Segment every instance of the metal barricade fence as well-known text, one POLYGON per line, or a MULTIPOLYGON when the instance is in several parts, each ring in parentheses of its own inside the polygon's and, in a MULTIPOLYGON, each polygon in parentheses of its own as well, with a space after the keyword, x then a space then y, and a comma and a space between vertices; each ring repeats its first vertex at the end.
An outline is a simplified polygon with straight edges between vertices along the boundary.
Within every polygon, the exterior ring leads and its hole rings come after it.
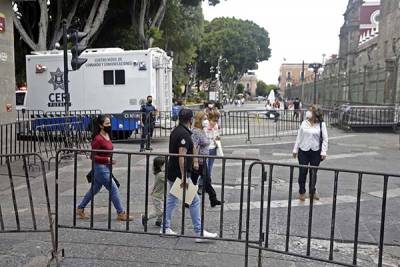
MULTIPOLYGON (((71 116, 64 116, 64 112, 44 112, 40 110, 19 110, 17 113, 17 121, 15 122, 0 124, 0 154, 34 153, 38 151, 46 157, 53 157, 52 152, 54 154, 56 149, 62 144, 67 145, 72 145, 77 148, 86 148, 86 145, 90 138, 92 120, 95 116, 100 114, 101 110, 79 110, 71 111, 71 116), (71 127, 67 126, 71 121, 71 127), (61 138, 67 138, 63 142, 61 138)), ((5 163, 4 158, 0 158, 0 166, 5 163)), ((11 161, 18 159, 16 155, 11 161)))
MULTIPOLYGON (((264 137, 280 138, 278 137, 292 136, 296 135, 300 125, 305 117, 305 110, 273 110, 269 111, 263 110, 251 110, 229 111, 220 110, 221 115, 219 119, 220 136, 243 136, 249 143, 253 138, 264 137)), ((149 117, 153 117, 154 123, 146 123, 137 127, 137 131, 132 131, 122 137, 126 138, 130 136, 130 139, 143 140, 150 143, 150 139, 164 137, 169 137, 170 132, 179 122, 172 120, 172 113, 167 111, 163 111, 146 114, 141 112, 133 112, 129 113, 130 118, 136 118, 137 121, 132 121, 125 118, 118 119, 118 125, 123 125, 128 128, 134 128, 136 124, 139 124, 141 120, 150 121, 149 117)), ((328 126, 333 126, 337 123, 339 116, 336 112, 325 110, 325 121, 328 126)), ((113 137, 117 138, 120 136, 116 135, 113 137)))
POLYGON ((0 167, 0 197, 0 235, 6 233, 48 232, 51 245, 52 252, 55 251, 54 234, 53 224, 51 216, 51 210, 49 194, 44 162, 40 155, 35 153, 18 153, 16 154, 1 154, 0 158, 4 159, 6 164, 0 167), (39 163, 40 168, 34 176, 29 172, 28 162, 34 159, 39 163), (20 159, 12 163, 10 159, 17 158, 20 159))
MULTIPOLYGON (((32 120, 28 120, 24 121, 20 121, 12 123, 0 124, 0 154, 11 154, 30 153, 36 151, 36 144, 34 140, 27 138, 27 134, 32 132, 32 120)), ((5 158, 0 158, 0 166, 5 163, 5 158)), ((20 157, 16 155, 9 160, 14 161, 20 157)))
MULTIPOLYGON (((259 191, 247 190, 247 203, 246 225, 250 225, 246 233, 246 249, 245 254, 247 267, 249 258, 249 249, 258 250, 258 266, 262 266, 262 250, 292 256, 299 257, 347 266, 358 266, 360 259, 358 252, 359 244, 367 244, 376 246, 378 250, 378 267, 383 266, 383 251, 386 244, 384 240, 385 232, 385 220, 398 212, 398 207, 395 202, 388 206, 388 194, 389 182, 400 178, 400 174, 379 173, 330 168, 315 167, 259 161, 253 163, 249 166, 248 181, 248 187, 251 183, 257 170, 261 170, 261 186, 259 191), (332 191, 332 198, 326 203, 331 209, 321 206, 321 202, 314 200, 314 193, 310 193, 309 200, 303 204, 293 197, 293 185, 295 170, 306 167, 310 175, 311 184, 316 183, 318 170, 318 180, 331 176, 330 187, 322 189, 325 195, 332 191), (344 259, 335 259, 335 253, 339 254, 339 250, 334 249, 342 243, 349 243, 352 247, 352 256, 341 255, 344 259), (278 177, 289 177, 288 183, 278 191, 273 191, 274 181, 278 177), (378 180, 382 187, 382 191, 368 194, 363 189, 371 184, 376 184, 378 180), (287 195, 287 200, 279 201, 278 209, 272 209, 273 198, 277 195, 281 197, 287 195), (374 237, 372 241, 361 228, 360 222, 369 223, 370 234, 374 237), (354 202, 355 215, 353 209, 346 215, 339 205, 349 205, 354 202), (354 188, 356 192, 356 197, 346 197, 338 194, 345 191, 354 188), (361 205, 366 202, 373 207, 372 210, 362 212, 367 205, 361 205), (255 232, 258 236, 258 244, 250 243, 255 239, 251 234, 255 232), (325 240, 326 244, 312 246, 312 242, 325 240), (375 203, 377 196, 382 198, 381 204, 375 203), (251 212, 252 206, 259 208, 259 212, 251 212), (321 252, 321 247, 329 247, 328 251, 321 252), (254 219, 260 223, 256 225, 249 223, 254 219), (349 221, 349 215, 354 215, 353 222, 349 221), (254 203, 256 195, 258 204, 254 203), (297 205, 296 211, 291 207, 297 205), (339 234, 340 230, 344 231, 343 235, 339 234), (286 207, 286 217, 283 211, 286 207), (292 246, 290 241, 296 241, 292 246), (315 226, 322 227, 320 228, 315 230, 315 226)), ((312 192, 310 186, 308 191, 312 192)), ((393 187, 397 184, 393 182, 393 187)))
POLYGON ((42 110, 31 110, 23 109, 21 110, 17 110, 17 121, 22 121, 34 119, 34 118, 44 116, 45 114, 46 113, 42 110))
POLYGON ((348 129, 359 128, 391 128, 396 129, 397 126, 400 125, 400 120, 396 119, 395 108, 394 106, 344 106, 340 111, 340 120, 342 121, 341 126, 348 129))
POLYGON ((227 112, 222 116, 221 125, 221 131, 222 135, 246 135, 246 141, 249 142, 254 138, 267 137, 273 137, 271 138, 296 135, 299 127, 304 117, 305 110, 268 110, 253 110, 231 111, 227 112))
POLYGON ((51 124, 40 125, 36 127, 36 133, 35 137, 37 142, 38 152, 46 158, 48 163, 48 169, 50 169, 52 159, 55 159, 56 151, 59 149, 67 148, 86 149, 89 147, 89 138, 90 133, 86 124, 79 118, 74 117, 70 122, 51 124))
POLYGON ((222 136, 237 135, 248 135, 249 131, 249 122, 248 124, 249 116, 249 112, 247 111, 225 111, 221 110, 221 115, 219 123, 220 128, 220 132, 222 136))
MULTIPOLYGON (((150 228, 146 220, 143 226, 139 226, 129 221, 125 223, 112 223, 111 200, 111 189, 107 197, 99 195, 92 196, 89 209, 90 220, 85 222, 77 219, 76 211, 77 205, 79 179, 91 169, 80 169, 78 163, 78 154, 87 153, 106 152, 99 150, 62 149, 57 151, 55 177, 55 241, 56 247, 55 254, 64 253, 60 246, 60 233, 61 229, 78 230, 88 230, 112 232, 155 235, 160 235, 160 228, 150 228), (62 178, 59 171, 59 164, 63 162, 61 157, 63 153, 73 154, 73 166, 70 166, 74 173, 68 179, 62 178), (99 220, 98 213, 106 213, 107 217, 99 220), (61 192, 72 192, 72 196, 65 197, 61 192)), ((244 224, 245 220, 245 213, 246 171, 249 164, 258 159, 231 157, 224 157, 200 156, 204 160, 212 158, 221 162, 221 176, 213 175, 213 184, 220 184, 221 190, 220 199, 222 203, 219 212, 219 223, 211 226, 212 215, 208 216, 205 206, 205 195, 204 186, 201 198, 201 228, 202 236, 204 228, 208 227, 217 232, 219 236, 216 240, 239 242, 245 242, 244 234, 247 228, 244 224), (228 209, 225 205, 225 185, 234 175, 234 182, 238 182, 239 198, 237 205, 232 205, 228 209), (234 216, 226 216, 227 212, 234 216), (239 172, 241 177, 236 176, 239 172)), ((113 150, 111 160, 116 159, 123 165, 122 170, 124 178, 120 179, 122 200, 125 204, 127 216, 132 215, 134 210, 141 209, 146 219, 149 215, 150 191, 150 182, 152 178, 150 171, 150 163, 154 156, 160 156, 164 158, 167 167, 169 159, 179 155, 160 153, 143 153, 113 150), (140 194, 141 198, 140 204, 133 206, 136 201, 133 194, 140 194)), ((200 237, 186 233, 185 218, 186 209, 182 201, 181 209, 180 232, 177 237, 198 238, 200 237)), ((112 175, 120 177, 117 172, 121 172, 121 167, 110 165, 110 189, 111 187, 112 175)), ((166 210, 167 187, 167 179, 164 180, 163 210, 166 210)), ((197 156, 185 155, 185 161, 197 156)), ((183 187, 183 199, 185 199, 186 187, 183 187)), ((164 175, 168 178, 168 168, 166 167, 164 175)), ((93 191, 93 182, 87 189, 93 191)), ((164 211, 163 216, 164 223, 166 216, 164 211)), ((183 177, 184 182, 189 177, 183 177)), ((165 235, 165 227, 162 235, 165 235)))

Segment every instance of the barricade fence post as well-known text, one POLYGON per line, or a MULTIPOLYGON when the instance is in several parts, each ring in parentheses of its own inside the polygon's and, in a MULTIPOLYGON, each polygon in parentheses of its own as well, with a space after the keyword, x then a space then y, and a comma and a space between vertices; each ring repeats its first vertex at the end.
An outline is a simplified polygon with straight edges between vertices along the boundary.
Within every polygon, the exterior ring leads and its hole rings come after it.
POLYGON ((0 201, 0 234, 9 233, 49 233, 49 240, 51 245, 51 249, 48 256, 53 258, 56 247, 54 228, 47 181, 44 162, 40 155, 36 153, 13 153, 9 154, 0 154, 0 158, 3 158, 6 164, 6 173, 0 175, 8 176, 8 184, 5 188, 1 188, 0 201), (39 163, 39 171, 32 176, 29 171, 28 161, 31 157, 35 157, 39 163), (38 216, 37 210, 43 209, 46 210, 45 216, 38 216), (36 176, 34 191, 30 180, 36 176), (18 173, 22 169, 22 174, 18 173))
MULTIPOLYGON (((389 178, 400 178, 400 174, 392 174, 332 168, 296 165, 283 163, 258 161, 250 164, 248 177, 251 178, 256 166, 264 166, 269 167, 269 179, 268 187, 271 188, 271 182, 277 172, 277 168, 283 169, 279 171, 280 175, 284 169, 289 169, 288 199, 286 223, 286 232, 283 244, 278 241, 280 233, 271 232, 274 226, 269 224, 270 216, 269 214, 271 202, 271 190, 268 188, 267 210, 265 234, 264 244, 247 242, 248 239, 246 235, 245 266, 248 266, 249 256, 248 248, 255 249, 259 251, 258 262, 259 267, 262 263, 262 250, 298 257, 346 266, 357 266, 358 262, 357 257, 357 249, 359 244, 367 244, 376 246, 379 252, 377 266, 383 266, 383 255, 384 247, 388 244, 384 244, 385 223, 387 208, 387 194, 389 178), (369 176, 382 178, 383 187, 381 209, 373 214, 379 221, 379 240, 375 243, 363 240, 359 240, 360 214, 362 201, 361 197, 362 191, 364 176, 369 176), (335 238, 335 234, 338 192, 339 182, 339 172, 343 175, 354 175, 354 183, 356 187, 356 209, 354 229, 354 238, 349 240, 335 238), (308 223, 305 230, 306 235, 297 233, 292 235, 290 230, 292 213, 293 209, 291 204, 292 200, 293 178, 295 168, 307 168, 310 175, 309 191, 310 195, 308 216, 308 223), (324 173, 329 172, 333 173, 333 195, 331 204, 332 208, 330 223, 319 221, 319 228, 321 224, 330 225, 330 233, 326 236, 319 234, 313 234, 312 229, 314 210, 318 208, 314 204, 314 191, 315 185, 313 180, 316 180, 317 172, 324 173), (334 260, 334 246, 344 242, 353 244, 353 249, 352 254, 339 260, 334 260), (326 257, 318 255, 313 255, 314 249, 318 250, 319 245, 313 245, 313 239, 322 241, 326 240, 329 241, 328 253, 326 257), (294 251, 290 251, 290 240, 292 236, 298 238, 305 239, 305 252, 297 252, 299 248, 294 251), (273 233, 278 239, 273 243, 269 243, 269 233, 273 233)), ((261 183, 260 192, 260 220, 262 220, 264 211, 264 183, 261 183)), ((252 215, 248 210, 246 221, 254 219, 252 215)), ((260 225, 259 233, 260 237, 263 236, 263 229, 260 225)), ((256 230, 251 228, 246 231, 254 232, 256 230)), ((323 175, 323 178, 330 178, 330 176, 323 175)), ((321 210, 317 212, 320 214, 321 210)))
MULTIPOLYGON (((127 210, 126 210, 128 217, 132 210, 132 195, 138 190, 132 190, 132 176, 131 167, 136 168, 136 166, 141 170, 139 163, 145 165, 144 172, 140 170, 143 179, 138 180, 135 177, 135 186, 140 180, 144 185, 145 189, 143 193, 144 199, 143 227, 141 231, 137 226, 130 227, 128 220, 121 230, 117 224, 113 224, 110 220, 111 191, 107 197, 93 194, 93 183, 96 179, 93 175, 92 170, 92 183, 88 188, 92 193, 90 207, 90 219, 85 227, 85 221, 77 222, 77 214, 73 215, 69 220, 60 217, 65 215, 65 206, 70 202, 73 206, 74 214, 78 203, 76 199, 78 191, 76 187, 80 185, 76 180, 82 164, 78 164, 78 155, 83 154, 91 153, 93 158, 96 153, 105 152, 100 150, 88 150, 69 148, 63 148, 56 151, 56 185, 55 189, 56 201, 56 219, 55 240, 57 247, 55 255, 59 252, 64 253, 60 245, 60 229, 74 229, 116 232, 156 235, 165 234, 166 224, 162 224, 159 231, 154 232, 154 228, 148 228, 147 219, 150 213, 149 210, 150 200, 148 199, 150 191, 150 166, 152 157, 157 156, 165 157, 166 165, 172 156, 180 158, 178 155, 162 153, 145 153, 113 150, 112 154, 112 158, 118 160, 118 164, 122 161, 122 165, 126 166, 127 182, 122 184, 127 184, 128 188, 121 189, 126 190, 127 210), (59 170, 61 163, 65 160, 62 155, 69 154, 73 155, 73 169, 74 173, 70 179, 59 174, 59 170), (58 185, 63 182, 63 190, 68 190, 68 183, 72 188, 74 196, 72 201, 66 203, 58 185), (102 206, 107 206, 106 223, 99 222, 94 212, 102 206), (104 198, 103 201, 94 200, 98 198, 104 198), (138 159, 144 158, 143 162, 138 159), (104 200, 108 200, 106 205, 104 200)), ((243 211, 244 206, 241 211, 234 211, 235 218, 230 218, 227 222, 224 217, 224 191, 227 161, 240 162, 240 166, 236 168, 246 168, 246 162, 257 160, 249 158, 208 156, 196 156, 203 159, 203 167, 201 175, 204 176, 203 181, 209 175, 206 166, 208 158, 214 158, 218 161, 222 162, 223 181, 221 184, 221 209, 218 222, 213 228, 221 235, 216 239, 219 240, 246 242, 243 238, 238 239, 235 233, 230 233, 226 236, 228 232, 224 231, 226 223, 231 224, 244 216, 243 211)), ((203 187, 202 199, 199 208, 199 213, 201 217, 201 225, 200 232, 195 231, 196 235, 190 233, 186 233, 187 226, 185 220, 186 216, 185 201, 182 201, 181 211, 180 230, 178 236, 193 238, 198 238, 211 239, 205 234, 208 213, 205 207, 205 188, 203 187)), ((164 203, 164 210, 168 209, 167 208, 169 186, 165 178, 163 195, 164 203)), ((245 170, 241 170, 241 191, 246 192, 244 175, 245 170)), ((186 165, 197 155, 185 155, 183 158, 186 165)), ((182 199, 186 199, 188 187, 183 186, 182 191, 182 199)), ((188 184, 190 176, 183 175, 182 180, 183 184, 188 184)), ((246 225, 238 234, 247 233, 249 228, 247 220, 246 225)), ((250 198, 246 199, 242 198, 242 205, 247 205, 245 201, 250 201, 250 198)), ((110 181, 115 166, 110 167, 110 181)), ((163 223, 167 220, 165 211, 163 212, 163 223)), ((168 176, 168 166, 165 170, 166 179, 168 176)), ((250 242, 259 242, 251 238, 250 242)), ((93 160, 90 167, 94 169, 93 160)), ((247 187, 252 188, 250 181, 247 187)), ((118 171, 122 169, 117 167, 118 171)), ((111 186, 109 191, 113 190, 111 186)), ((82 156, 81 160, 85 160, 82 156)))

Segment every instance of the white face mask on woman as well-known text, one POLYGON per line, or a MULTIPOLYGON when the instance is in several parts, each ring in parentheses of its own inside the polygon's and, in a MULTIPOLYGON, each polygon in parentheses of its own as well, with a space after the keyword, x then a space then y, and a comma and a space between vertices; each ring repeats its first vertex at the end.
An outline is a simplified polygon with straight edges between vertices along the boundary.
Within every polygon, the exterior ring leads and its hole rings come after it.
POLYGON ((313 117, 313 113, 312 112, 308 110, 307 112, 306 110, 306 119, 311 119, 313 117))
POLYGON ((209 121, 207 120, 203 120, 202 123, 202 127, 204 128, 208 128, 209 124, 209 121))

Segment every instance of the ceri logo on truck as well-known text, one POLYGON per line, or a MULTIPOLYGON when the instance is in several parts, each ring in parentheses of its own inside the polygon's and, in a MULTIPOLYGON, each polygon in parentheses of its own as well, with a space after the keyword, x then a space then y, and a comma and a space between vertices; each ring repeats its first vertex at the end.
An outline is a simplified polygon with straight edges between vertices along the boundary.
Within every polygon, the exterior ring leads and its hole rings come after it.
MULTIPOLYGON (((48 97, 49 102, 48 103, 48 107, 61 107, 65 106, 65 96, 66 96, 65 92, 55 92, 59 89, 63 91, 65 91, 64 84, 64 74, 59 68, 54 72, 50 72, 51 78, 48 82, 49 83, 53 85, 53 92, 50 93, 48 97)), ((68 104, 71 105, 71 103, 68 104)))

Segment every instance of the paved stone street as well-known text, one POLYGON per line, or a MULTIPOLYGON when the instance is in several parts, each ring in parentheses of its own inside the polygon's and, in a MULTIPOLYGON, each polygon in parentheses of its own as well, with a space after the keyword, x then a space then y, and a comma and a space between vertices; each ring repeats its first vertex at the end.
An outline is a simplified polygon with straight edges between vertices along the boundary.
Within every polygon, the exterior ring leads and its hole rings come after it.
MULTIPOLYGON (((155 235, 142 235, 131 233, 109 233, 96 231, 59 229, 60 248, 65 249, 65 258, 60 262, 60 266, 244 266, 244 244, 222 241, 197 244, 190 238, 159 237, 154 221, 150 221, 148 231, 155 235)), ((398 135, 391 133, 368 133, 346 132, 336 129, 329 129, 330 138, 328 160, 321 165, 327 167, 376 172, 399 173, 400 152, 398 135)), ((358 248, 359 266, 372 266, 377 264, 379 250, 375 244, 379 241, 380 218, 382 201, 383 177, 366 176, 363 181, 361 201, 359 240, 363 242, 358 248)), ((334 258, 339 261, 352 262, 358 174, 339 174, 335 234, 334 258)), ((220 208, 211 208, 208 199, 205 199, 205 229, 216 232, 220 230, 220 220, 223 215, 223 234, 225 238, 237 239, 239 234, 241 171, 241 160, 227 160, 225 175, 224 213, 220 208)), ((51 248, 48 233, 30 233, 16 234, 0 234, 0 266, 44 266, 51 248)), ((269 138, 254 138, 247 144, 245 136, 225 136, 223 140, 225 156, 256 158, 275 163, 297 163, 290 155, 295 137, 269 138)), ((321 199, 315 202, 312 234, 311 255, 328 258, 334 172, 322 171, 319 173, 318 188, 321 199)), ((289 185, 289 168, 276 166, 272 176, 271 214, 269 242, 271 248, 284 250, 286 229, 289 185)), ((385 266, 400 266, 400 231, 398 207, 400 203, 400 180, 390 179, 388 189, 384 260, 385 266)), ((145 188, 146 158, 141 155, 133 155, 131 169, 130 208, 135 220, 129 224, 129 231, 143 232, 140 216, 145 210, 145 188)), ((309 204, 297 201, 297 169, 294 178, 289 251, 305 254, 306 248, 309 204)), ((74 199, 72 158, 62 161, 59 176, 59 225, 73 226, 74 199)), ((255 168, 251 183, 250 240, 256 240, 259 234, 261 182, 260 168, 255 168)), ((21 224, 29 230, 31 222, 25 181, 17 162, 13 165, 16 172, 15 185, 21 224)), ((38 229, 48 228, 42 182, 36 168, 32 170, 31 184, 34 199, 39 204, 35 207, 38 229)), ((263 266, 334 266, 329 264, 267 252, 263 256, 263 266)), ((5 169, 1 169, 1 188, 0 197, 6 229, 15 225, 9 187, 5 169)), ((94 227, 107 229, 108 193, 104 188, 95 198, 94 227)), ((85 176, 90 169, 90 162, 85 156, 79 156, 77 167, 77 203, 89 188, 85 176)), ((125 207, 127 202, 127 156, 115 155, 117 163, 114 167, 114 173, 121 183, 121 194, 125 207)), ((217 193, 221 195, 222 163, 217 161, 214 169, 213 180, 217 193)), ((54 167, 47 173, 52 207, 54 212, 54 167)), ((166 138, 154 142, 154 153, 167 151, 168 143, 166 138)), ((112 206, 111 229, 125 231, 126 223, 115 222, 115 212, 112 206)), ((181 212, 179 207, 174 216, 173 229, 180 232, 181 212)), ((116 149, 138 151, 139 145, 135 143, 116 145, 116 149)), ((185 233, 192 233, 190 217, 186 211, 185 224, 185 233)), ((250 249, 250 266, 255 266, 257 251, 250 249)), ((76 226, 89 227, 90 221, 78 221, 76 226)), ((244 180, 247 190, 248 163, 245 164, 244 180)), ((150 188, 153 182, 154 175, 150 174, 150 188)), ((245 209, 243 217, 243 230, 245 227, 245 209)), ((266 214, 264 213, 264 233, 266 214)), ((240 238, 245 239, 245 233, 240 238)))

